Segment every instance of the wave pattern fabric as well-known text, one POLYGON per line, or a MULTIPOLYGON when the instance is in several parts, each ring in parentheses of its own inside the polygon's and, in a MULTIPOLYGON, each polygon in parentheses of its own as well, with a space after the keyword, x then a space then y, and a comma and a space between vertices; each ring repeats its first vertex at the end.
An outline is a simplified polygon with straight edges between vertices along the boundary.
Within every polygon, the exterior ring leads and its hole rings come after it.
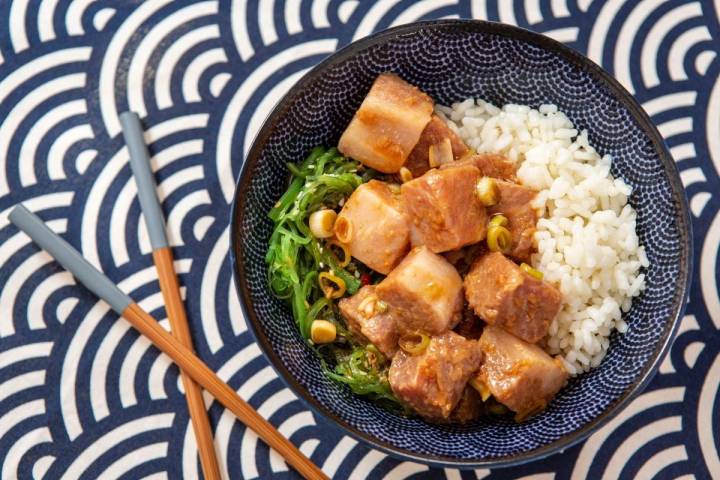
MULTIPOLYGON (((142 116, 182 281, 195 344, 200 356, 332 478, 367 478, 534 478, 720 478, 720 296, 718 292, 720 213, 720 1, 611 0, 489 1, 224 0, 178 1, 8 0, 0 5, 0 478, 200 478, 196 448, 176 367, 101 302, 97 300, 7 221, 8 208, 22 200, 168 328, 118 118, 118 113, 132 108, 142 116), (634 94, 658 126, 680 170, 693 213, 696 268, 689 305, 673 347, 650 387, 619 415, 583 443, 544 460, 511 469, 466 471, 430 469, 424 465, 398 461, 366 448, 308 411, 277 377, 248 332, 232 282, 229 255, 228 218, 234 183, 246 151, 270 108, 308 69, 342 46, 378 30, 418 19, 478 17, 519 25, 549 35, 581 51, 608 70, 634 94)), ((207 398, 217 449, 226 478, 296 478, 284 462, 215 402, 207 398)))

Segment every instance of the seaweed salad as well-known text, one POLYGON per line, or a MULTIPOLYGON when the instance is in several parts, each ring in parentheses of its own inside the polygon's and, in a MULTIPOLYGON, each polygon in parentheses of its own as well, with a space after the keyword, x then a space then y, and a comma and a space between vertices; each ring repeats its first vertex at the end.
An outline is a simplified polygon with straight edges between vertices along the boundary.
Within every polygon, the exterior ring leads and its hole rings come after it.
POLYGON ((266 257, 269 285, 275 295, 289 303, 300 334, 321 357, 326 374, 332 379, 349 387, 353 393, 364 395, 389 407, 404 410, 402 405, 392 391, 387 378, 389 362, 372 344, 365 345, 358 341, 348 329, 333 300, 356 293, 361 286, 379 279, 372 271, 352 259, 347 248, 332 238, 318 238, 311 233, 310 218, 314 212, 339 209, 350 194, 360 185, 377 176, 378 172, 362 167, 359 163, 342 156, 336 148, 316 147, 300 165, 287 163, 291 176, 290 186, 268 214, 274 225, 266 257), (337 331, 337 338, 334 342, 323 344, 312 342, 311 327, 315 319, 322 319, 333 323, 337 331))

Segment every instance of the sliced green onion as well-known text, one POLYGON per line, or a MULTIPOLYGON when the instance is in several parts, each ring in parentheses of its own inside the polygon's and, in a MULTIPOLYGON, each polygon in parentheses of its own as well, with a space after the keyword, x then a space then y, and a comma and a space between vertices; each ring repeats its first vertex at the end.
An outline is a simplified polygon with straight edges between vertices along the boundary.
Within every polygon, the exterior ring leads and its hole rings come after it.
POLYGON ((408 168, 404 166, 400 168, 399 175, 402 182, 405 183, 410 181, 414 178, 412 174, 408 168))
POLYGON ((336 247, 343 252, 342 260, 338 258, 332 250, 331 251, 337 260, 340 267, 344 267, 348 266, 352 258, 351 255, 350 250, 348 245, 337 240, 333 239, 327 242, 328 247, 329 249, 331 245, 336 247))
POLYGON ((537 270, 526 263, 524 263, 524 262, 520 264, 520 268, 526 273, 539 280, 543 279, 544 275, 543 273, 537 270))
POLYGON ((430 342, 430 338, 427 334, 420 332, 414 332, 416 333, 407 334, 400 338, 399 343, 400 348, 411 355, 417 355, 423 353, 428 347, 430 342))
POLYGON ((341 242, 346 244, 352 242, 353 232, 353 228, 352 223, 346 216, 342 215, 336 218, 334 225, 334 232, 337 239, 341 242))
POLYGON ((489 228, 495 226, 506 226, 510 222, 509 221, 506 216, 505 216, 501 214, 496 214, 491 217, 489 224, 488 223, 489 228))
POLYGON ((483 205, 487 207, 492 206, 497 204, 499 200, 499 190, 495 179, 488 177, 482 177, 476 187, 476 194, 483 205))
POLYGON ((309 217, 309 227, 314 237, 319 238, 329 238, 333 236, 333 226, 337 217, 337 213, 333 210, 324 208, 311 213, 309 217))
POLYGON ((487 244, 489 249, 494 252, 498 251, 504 253, 509 252, 512 242, 512 237, 510 232, 507 228, 500 226, 493 226, 488 229, 487 238, 487 244))
POLYGON ((318 276, 318 281, 321 289, 325 295, 326 298, 331 299, 329 298, 336 299, 342 297, 345 293, 346 289, 346 285, 343 279, 329 272, 321 272, 318 276))

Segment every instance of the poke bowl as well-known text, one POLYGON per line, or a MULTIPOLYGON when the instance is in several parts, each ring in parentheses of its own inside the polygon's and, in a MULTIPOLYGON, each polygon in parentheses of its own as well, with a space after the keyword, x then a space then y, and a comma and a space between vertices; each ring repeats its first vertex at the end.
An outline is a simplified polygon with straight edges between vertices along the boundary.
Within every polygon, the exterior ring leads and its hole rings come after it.
MULTIPOLYGON (((614 416, 647 385, 669 347, 686 302, 691 271, 691 229, 686 198, 675 165, 655 127, 631 95, 608 74, 582 55, 547 37, 507 25, 481 21, 445 20, 401 25, 350 44, 312 69, 280 100, 260 130, 243 163, 232 210, 231 259, 244 315, 260 346, 281 377, 312 410, 351 435, 397 457, 436 465, 470 468, 512 465, 551 455, 583 439, 614 416), (345 310, 353 294, 372 288, 386 295, 382 311, 401 312, 400 302, 411 298, 416 317, 438 319, 432 326, 422 324, 421 353, 393 340, 391 351, 377 351, 386 337, 374 339, 366 324, 354 322, 345 310), (501 348, 498 338, 510 332, 510 340, 543 356, 548 371, 557 369, 553 390, 530 407, 519 388, 509 391, 493 380, 491 353, 501 348), (321 198, 315 210, 331 210, 336 232, 302 239, 281 225, 300 195, 316 192, 311 170, 333 162, 355 185, 333 196, 333 205, 321 198), (446 360, 424 358, 444 348, 439 335, 475 348, 492 337, 498 343, 480 353, 482 374, 468 371, 454 393, 424 390, 415 371, 446 360), (382 197, 412 219, 407 234, 388 227, 368 233, 369 245, 352 244, 328 258, 332 244, 340 247, 337 219, 350 216, 350 204, 368 205, 382 197), (455 266, 464 310, 482 326, 477 336, 461 331, 459 306, 450 322, 433 296, 402 283, 396 270, 417 268, 413 261, 434 272, 455 266), (509 213, 513 247, 506 249, 490 233, 504 232, 495 201, 478 190, 464 199, 455 194, 464 183, 477 184, 480 177, 494 188, 531 189, 534 195, 521 206, 537 214, 529 234, 518 232, 509 213), (486 280, 492 272, 505 267, 531 290, 517 288, 509 304, 529 301, 544 319, 541 329, 531 331, 501 317, 494 302, 509 288, 486 280), (385 111, 395 118, 416 101, 429 104, 415 134, 386 137, 357 123, 385 111), (278 234, 301 250, 309 243, 316 246, 313 278, 275 278, 279 268, 296 272, 301 257, 290 253, 277 267, 278 234), (432 194, 445 204, 430 208, 451 210, 439 231, 427 222, 431 215, 408 200, 424 181, 434 189, 446 181, 448 193, 432 194), (360 351, 380 373, 378 385, 358 385, 346 364, 349 353, 360 351), (451 140, 421 147, 426 168, 408 170, 408 161, 434 121, 451 140), (409 139, 408 147, 383 158, 398 165, 375 164, 367 146, 409 139), (472 416, 451 422, 465 392, 476 396, 483 396, 472 416), (514 165, 508 178, 479 163, 499 156, 514 165), (342 291, 328 291, 318 274, 340 279, 342 291), (481 246, 464 268, 456 263, 473 244, 481 246), (371 186, 391 192, 359 199, 371 186), (400 102, 386 109, 369 105, 379 98, 391 102, 400 102), (406 92, 383 94, 384 83, 406 92), (455 163, 467 160, 473 158, 461 175, 455 163), (528 240, 525 250, 516 246, 519 234, 528 240), (317 298, 298 297, 298 291, 317 292, 317 298), (319 326, 333 330, 324 341, 319 326), (320 326, 319 317, 336 316, 320 326), (326 342, 340 343, 328 350, 326 342)), ((310 232, 307 215, 298 222, 301 232, 310 232)), ((538 386, 526 376, 513 381, 538 386)))

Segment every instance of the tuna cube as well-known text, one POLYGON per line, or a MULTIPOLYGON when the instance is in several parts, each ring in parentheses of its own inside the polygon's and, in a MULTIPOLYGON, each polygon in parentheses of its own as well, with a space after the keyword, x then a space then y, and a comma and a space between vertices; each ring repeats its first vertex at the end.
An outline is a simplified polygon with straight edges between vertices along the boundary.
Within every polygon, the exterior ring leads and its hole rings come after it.
POLYGON ((478 169, 472 166, 464 166, 455 168, 439 170, 434 168, 422 176, 403 184, 401 188, 401 204, 409 219, 411 231, 411 242, 413 246, 425 245, 432 251, 437 253, 455 249, 484 240, 486 233, 487 214, 485 208, 480 202, 475 192, 480 173, 478 169))
POLYGON ((537 279, 525 272, 517 265, 499 252, 493 252, 480 257, 473 265, 464 280, 465 295, 468 303, 475 313, 489 324, 501 327, 516 336, 528 342, 535 343, 546 335, 550 325, 561 307, 561 295, 557 288, 547 282, 537 279))
POLYGON ((379 299, 377 298, 374 285, 368 285, 363 287, 353 296, 339 301, 339 309, 345 320, 350 331, 363 343, 371 343, 377 347, 379 351, 389 359, 393 357, 397 351, 399 336, 396 329, 394 318, 382 308, 379 299))
POLYGON ((409 226, 406 216, 401 212, 399 198, 392 193, 387 184, 376 180, 372 180, 357 188, 345 203, 334 225, 335 235, 342 242, 348 244, 352 256, 370 268, 383 274, 387 274, 396 266, 409 250, 409 226))
POLYGON ((519 261, 524 262, 528 261, 534 249, 533 238, 536 230, 537 214, 530 204, 535 197, 537 192, 534 190, 511 182, 497 181, 498 188, 500 195, 499 203, 487 209, 489 215, 501 214, 508 218, 508 223, 507 227, 512 237, 512 243, 509 255, 519 261))
POLYGON ((543 409, 564 385, 567 378, 567 373, 559 359, 554 359, 539 347, 521 340, 498 327, 487 326, 481 336, 480 345, 484 355, 483 363, 476 377, 479 383, 486 386, 495 399, 516 413, 519 421, 543 409))
POLYGON ((481 417, 485 412, 485 407, 479 393, 472 386, 466 386, 461 397, 449 418, 449 423, 456 423, 463 424, 471 422, 481 417))
POLYGON ((462 279, 453 266, 441 256, 432 252, 425 247, 421 247, 412 250, 405 258, 377 287, 376 292, 378 297, 388 305, 389 312, 395 317, 399 331, 421 331, 431 334, 438 334, 454 327, 460 319, 463 305, 462 290, 462 279))
POLYGON ((378 76, 360 107, 339 140, 338 149, 345 155, 355 159, 367 166, 385 173, 396 173, 403 165, 418 141, 433 112, 433 102, 431 98, 416 87, 409 84, 396 75, 386 73, 378 76))
POLYGON ((451 148, 452 156, 455 161, 465 155, 469 150, 465 144, 447 125, 441 118, 436 115, 432 115, 432 118, 423 131, 417 144, 410 154, 405 164, 415 178, 421 176, 431 168, 429 160, 429 153, 430 147, 434 146, 438 147, 443 142, 448 141, 451 148))
POLYGON ((472 165, 479 169, 482 175, 504 180, 515 181, 516 167, 515 163, 509 159, 501 155, 488 153, 484 153, 466 156, 455 162, 444 164, 439 168, 450 168, 458 166, 472 165))
POLYGON ((446 332, 441 335, 432 337, 424 352, 412 355, 402 350, 398 351, 391 364, 388 377, 393 392, 422 416, 430 420, 441 421, 448 419, 460 400, 467 383, 472 374, 477 371, 482 355, 477 341, 466 339, 452 332, 446 332))

